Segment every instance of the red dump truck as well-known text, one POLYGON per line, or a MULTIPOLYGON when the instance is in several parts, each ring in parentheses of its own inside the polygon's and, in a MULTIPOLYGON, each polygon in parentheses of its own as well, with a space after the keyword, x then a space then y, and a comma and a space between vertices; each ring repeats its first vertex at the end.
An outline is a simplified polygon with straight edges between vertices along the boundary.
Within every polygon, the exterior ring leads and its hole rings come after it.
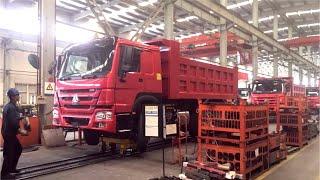
POLYGON ((307 87, 306 89, 307 101, 310 114, 314 115, 318 115, 320 112, 319 113, 320 105, 320 88, 318 87, 307 87))
POLYGON ((303 97, 305 96, 305 87, 302 85, 295 85, 293 82, 293 78, 291 77, 280 77, 278 78, 262 78, 254 80, 253 80, 251 96, 251 101, 256 104, 267 103, 269 104, 270 114, 270 118, 269 118, 271 123, 275 123, 276 120, 275 117, 280 105, 284 105, 288 96, 303 97))
POLYGON ((58 57, 57 66, 56 91, 54 97, 53 124, 60 127, 78 127, 84 129, 84 137, 87 143, 93 145, 99 144, 99 136, 122 138, 130 138, 136 141, 140 150, 145 147, 147 140, 144 136, 144 121, 142 110, 143 104, 156 103, 168 103, 173 104, 181 110, 190 112, 191 120, 190 119, 191 134, 197 134, 197 114, 198 100, 217 101, 223 101, 229 99, 235 99, 237 95, 237 68, 226 68, 181 57, 179 43, 171 40, 157 40, 144 43, 135 42, 115 37, 109 37, 92 41, 84 44, 80 44, 69 47, 58 57))

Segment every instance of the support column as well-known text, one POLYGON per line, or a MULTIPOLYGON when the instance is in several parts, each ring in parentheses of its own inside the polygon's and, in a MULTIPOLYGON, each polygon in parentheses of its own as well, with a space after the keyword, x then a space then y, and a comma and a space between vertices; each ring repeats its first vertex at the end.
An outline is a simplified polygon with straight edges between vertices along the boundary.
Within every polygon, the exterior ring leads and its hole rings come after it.
POLYGON ((288 75, 289 77, 293 77, 293 63, 291 58, 288 62, 288 75))
POLYGON ((172 1, 173 0, 166 0, 164 8, 164 37, 167 39, 173 40, 174 38, 173 28, 174 16, 174 5, 172 1))
POLYGON ((303 70, 301 66, 299 66, 299 84, 302 85, 303 77, 303 70))
MULTIPOLYGON (((279 57, 277 53, 277 49, 275 48, 273 48, 274 56, 273 71, 273 77, 278 77, 278 70, 279 72, 278 63, 279 57)), ((274 12, 273 27, 273 38, 277 40, 278 38, 278 13, 276 12, 274 12)))
MULTIPOLYGON (((223 66, 227 66, 227 33, 226 20, 224 18, 220 18, 220 65, 223 66)), ((227 0, 220 0, 221 5, 223 6, 227 6, 227 0)))
POLYGON ((312 46, 306 46, 306 51, 307 49, 306 55, 306 59, 310 61, 310 62, 314 62, 312 60, 311 47, 312 46))
MULTIPOLYGON (((300 64, 299 69, 299 84, 302 85, 303 77, 303 70, 300 64)), ((300 56, 303 56, 303 48, 305 48, 301 46, 299 47, 298 48, 298 52, 300 56)))
MULTIPOLYGON (((317 87, 317 81, 319 77, 317 77, 317 73, 315 73, 314 76, 314 87, 317 87)), ((320 84, 319 85, 320 87, 320 84)))
POLYGON ((8 101, 8 99, 6 93, 9 88, 9 75, 7 70, 7 66, 8 52, 7 47, 10 42, 10 40, 5 38, 3 38, 0 43, 0 46, 2 53, 1 52, 0 54, 2 54, 2 58, 1 56, 0 59, 3 59, 3 75, 2 73, 3 79, 3 105, 5 105, 8 101))
POLYGON ((311 86, 311 73, 309 69, 307 72, 308 88, 309 87, 311 86))
MULTIPOLYGON (((291 56, 290 59, 288 61, 288 75, 289 77, 293 77, 293 62, 292 62, 293 60, 291 56)), ((288 40, 291 40, 292 38, 293 29, 292 25, 289 25, 288 28, 288 40)))
POLYGON ((48 121, 52 118, 48 118, 51 114, 53 103, 53 95, 45 95, 44 91, 45 89, 45 82, 52 81, 50 75, 48 74, 49 66, 55 58, 55 28, 56 14, 55 9, 56 5, 55 0, 41 0, 41 36, 41 51, 40 64, 41 86, 41 96, 45 103, 40 106, 40 110, 41 126, 52 124, 48 121))
POLYGON ((292 33, 293 33, 293 29, 292 25, 289 25, 288 28, 288 40, 291 40, 293 36, 292 33))
MULTIPOLYGON (((257 38, 256 36, 252 36, 253 45, 252 52, 252 61, 253 75, 253 79, 256 79, 258 74, 258 51, 257 38)), ((257 27, 258 29, 259 8, 258 10, 258 0, 253 0, 252 7, 252 16, 253 26, 257 27)))
POLYGON ((6 6, 6 0, 0 0, 0 9, 3 8, 7 7, 6 6))

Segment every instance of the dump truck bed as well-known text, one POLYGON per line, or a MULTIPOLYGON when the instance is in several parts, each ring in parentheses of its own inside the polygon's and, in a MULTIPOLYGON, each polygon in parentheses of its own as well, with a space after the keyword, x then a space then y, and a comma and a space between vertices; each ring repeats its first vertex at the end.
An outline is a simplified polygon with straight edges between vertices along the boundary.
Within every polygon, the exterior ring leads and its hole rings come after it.
POLYGON ((181 57, 179 43, 175 41, 163 40, 159 41, 155 41, 149 44, 161 46, 161 58, 163 94, 167 99, 235 99, 237 96, 237 91, 238 79, 237 75, 238 71, 237 68, 228 68, 215 65, 186 58, 181 57))

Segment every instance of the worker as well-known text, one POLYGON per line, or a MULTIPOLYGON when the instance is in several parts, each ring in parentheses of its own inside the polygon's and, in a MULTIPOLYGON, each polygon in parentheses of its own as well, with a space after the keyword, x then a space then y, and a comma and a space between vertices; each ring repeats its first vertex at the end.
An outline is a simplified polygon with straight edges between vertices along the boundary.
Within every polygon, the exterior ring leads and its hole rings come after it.
POLYGON ((28 135, 28 132, 24 129, 20 128, 20 121, 24 118, 20 114, 18 109, 17 104, 20 98, 18 89, 11 88, 7 91, 7 95, 11 101, 3 107, 3 118, 2 127, 1 131, 4 142, 3 147, 3 161, 1 173, 1 179, 15 179, 15 174, 20 172, 16 168, 22 151, 22 147, 17 137, 18 133, 24 136, 28 135))

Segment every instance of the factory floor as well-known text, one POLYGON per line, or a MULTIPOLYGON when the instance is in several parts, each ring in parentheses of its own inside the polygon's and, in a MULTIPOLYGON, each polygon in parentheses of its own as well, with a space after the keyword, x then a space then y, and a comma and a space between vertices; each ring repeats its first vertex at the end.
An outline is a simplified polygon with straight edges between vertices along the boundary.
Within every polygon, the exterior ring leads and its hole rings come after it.
MULTIPOLYGON (((85 180, 89 179, 93 180, 97 179, 124 180, 136 180, 149 179, 162 176, 162 150, 157 150, 135 157, 126 157, 125 160, 121 159, 108 161, 75 169, 35 178, 39 180, 59 180, 70 179, 85 180)), ((288 156, 288 158, 280 163, 274 166, 268 171, 261 175, 256 179, 275 180, 280 180, 284 179, 289 180, 320 180, 319 169, 319 136, 309 142, 309 144, 302 149, 288 156)), ((74 156, 75 157, 84 154, 89 154, 100 150, 98 146, 89 146, 85 145, 77 146, 75 141, 63 147, 53 148, 48 149, 43 147, 36 151, 23 153, 19 163, 19 167, 22 167, 54 161, 65 158, 74 156)), ((176 164, 174 165, 170 163, 172 155, 172 151, 169 147, 166 151, 166 175, 173 175, 177 176, 180 172, 180 167, 176 164)), ((194 144, 190 143, 188 150, 189 154, 194 151, 194 144)))
POLYGON ((291 180, 320 180, 320 156, 319 158, 320 149, 319 136, 309 142, 307 146, 296 152, 288 156, 287 159, 274 166, 268 171, 257 178, 259 180, 278 180, 282 179, 291 180))

